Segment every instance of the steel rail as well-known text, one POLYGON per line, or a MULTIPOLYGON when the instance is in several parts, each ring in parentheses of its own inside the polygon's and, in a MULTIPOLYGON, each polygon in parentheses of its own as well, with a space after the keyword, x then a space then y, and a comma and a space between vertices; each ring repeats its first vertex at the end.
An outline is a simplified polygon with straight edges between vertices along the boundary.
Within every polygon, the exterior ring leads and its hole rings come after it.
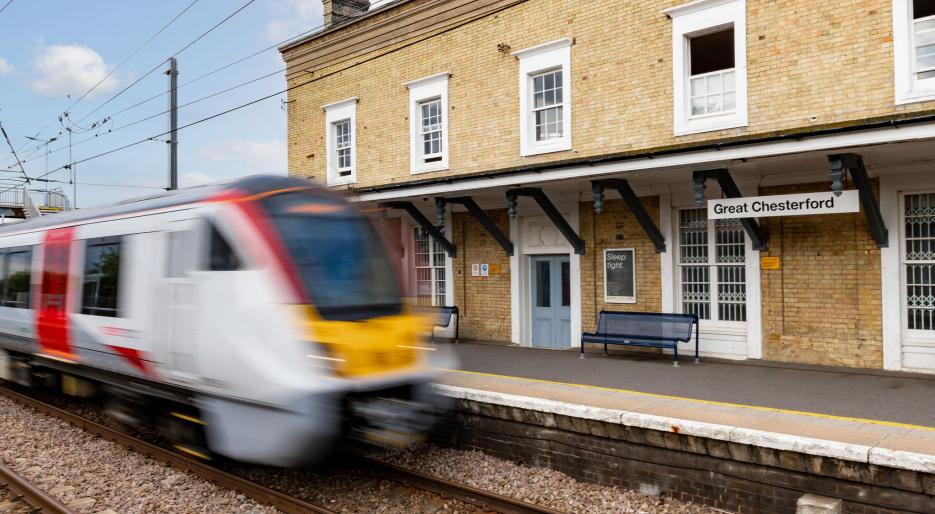
POLYGON ((38 488, 32 483, 2 464, 0 464, 0 485, 5 485, 7 489, 17 495, 14 500, 22 501, 34 508, 36 512, 40 512, 50 514, 73 514, 73 511, 45 492, 38 488))
MULTIPOLYGON (((332 514, 330 510, 322 508, 184 456, 167 449, 141 440, 131 435, 120 432, 0 385, 0 393, 22 404, 66 421, 80 428, 177 468, 189 471, 202 478, 226 488, 236 490, 261 503, 269 505, 288 513, 301 513, 332 514)), ((350 456, 349 460, 368 472, 407 486, 504 514, 562 514, 562 512, 457 483, 361 456, 350 456)))
POLYGON ((354 457, 362 467, 389 480, 471 504, 486 510, 506 514, 562 514, 562 512, 483 490, 453 482, 365 457, 354 457))
POLYGON ((290 514, 334 514, 333 511, 317 506, 234 475, 160 447, 58 408, 12 390, 0 384, 0 394, 43 413, 56 417, 102 438, 114 442, 176 468, 191 472, 197 476, 225 488, 235 490, 256 501, 290 514))

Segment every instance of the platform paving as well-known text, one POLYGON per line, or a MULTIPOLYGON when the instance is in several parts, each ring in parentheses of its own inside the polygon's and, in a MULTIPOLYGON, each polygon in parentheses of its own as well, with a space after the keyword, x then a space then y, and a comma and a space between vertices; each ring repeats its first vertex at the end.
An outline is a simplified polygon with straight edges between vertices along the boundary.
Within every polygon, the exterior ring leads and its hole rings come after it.
POLYGON ((702 359, 701 364, 695 365, 686 357, 678 368, 672 367, 670 359, 617 350, 605 358, 597 347, 591 348, 585 359, 580 361, 578 352, 549 350, 498 345, 461 343, 453 346, 460 360, 460 370, 626 390, 694 399, 859 418, 935 427, 935 376, 900 374, 896 376, 856 370, 836 370, 802 367, 791 368, 702 359))
POLYGON ((622 356, 603 357, 599 352, 581 361, 576 353, 489 345, 457 344, 462 369, 446 371, 442 387, 452 396, 505 405, 714 438, 722 440, 933 473, 935 469, 935 379, 911 376, 889 376, 810 369, 792 369, 721 362, 686 363, 676 369, 663 359, 622 356))

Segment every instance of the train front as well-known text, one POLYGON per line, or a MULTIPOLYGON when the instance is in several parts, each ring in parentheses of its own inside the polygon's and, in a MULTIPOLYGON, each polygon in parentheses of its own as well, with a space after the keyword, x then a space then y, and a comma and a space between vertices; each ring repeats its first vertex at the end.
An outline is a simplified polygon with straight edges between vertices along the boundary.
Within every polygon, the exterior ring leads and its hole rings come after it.
MULTIPOLYGON (((307 184, 258 194, 233 202, 247 214, 268 251, 278 278, 297 300, 282 306, 289 314, 289 327, 298 331, 298 348, 283 346, 276 356, 262 355, 262 362, 275 363, 276 373, 263 372, 267 385, 259 401, 281 407, 237 416, 224 401, 203 401, 203 409, 216 419, 213 438, 211 422, 207 434, 214 450, 236 459, 283 466, 306 464, 318 461, 342 440, 352 439, 385 446, 405 446, 423 441, 446 404, 442 397, 433 393, 431 385, 440 368, 453 366, 453 357, 445 345, 431 344, 427 337, 435 321, 403 303, 398 273, 373 222, 349 202, 307 184)), ((261 367, 260 361, 245 366, 261 367)))

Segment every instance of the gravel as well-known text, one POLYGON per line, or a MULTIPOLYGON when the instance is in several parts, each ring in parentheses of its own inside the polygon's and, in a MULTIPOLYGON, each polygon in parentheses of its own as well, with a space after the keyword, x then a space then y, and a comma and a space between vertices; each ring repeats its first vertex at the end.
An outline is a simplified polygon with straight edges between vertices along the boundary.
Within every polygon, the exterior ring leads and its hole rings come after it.
POLYGON ((277 510, 259 504, 233 491, 220 488, 199 478, 97 437, 56 418, 35 411, 4 397, 0 398, 0 459, 8 466, 78 513, 142 513, 165 512, 218 513, 271 513, 277 510))
POLYGON ((724 511, 696 504, 660 497, 650 496, 631 490, 580 482, 560 472, 545 468, 520 465, 475 451, 463 451, 427 445, 417 448, 395 451, 375 451, 367 452, 369 456, 391 464, 564 512, 583 513, 694 514, 720 513, 724 511))
MULTIPOLYGON (((275 512, 231 491, 220 489, 195 477, 124 449, 57 420, 0 397, 0 412, 16 414, 0 418, 0 458, 48 491, 42 480, 57 477, 50 487, 70 487, 59 500, 92 499, 92 505, 75 508, 77 512, 112 514, 108 508, 116 512, 275 512), (39 451, 39 456, 21 466, 11 459, 29 459, 17 440, 39 441, 27 444, 39 451), (56 446, 84 448, 81 452, 67 452, 72 459, 66 460, 56 446), (96 467, 104 470, 98 473, 83 473, 79 470, 96 467), (121 466, 117 462, 134 459, 134 463, 121 466), (31 475, 26 468, 35 467, 38 475, 31 475), (98 446, 108 448, 109 454, 96 450, 98 446), (173 479, 181 485, 173 488, 173 479), (132 492, 126 486, 134 483, 132 492), (67 446, 57 441, 68 440, 67 446)), ((524 501, 571 513, 710 514, 724 511, 663 497, 647 496, 636 491, 581 482, 554 470, 516 464, 474 451, 463 451, 428 445, 406 450, 363 450, 366 455, 396 465, 524 501)), ((446 513, 463 514, 481 512, 476 507, 372 476, 354 465, 344 463, 340 453, 317 469, 282 469, 226 462, 222 469, 337 512, 356 513, 446 513)), ((46 394, 34 395, 59 407, 114 428, 121 426, 105 415, 102 403, 46 394)), ((158 435, 139 433, 144 438, 159 445, 158 435)))

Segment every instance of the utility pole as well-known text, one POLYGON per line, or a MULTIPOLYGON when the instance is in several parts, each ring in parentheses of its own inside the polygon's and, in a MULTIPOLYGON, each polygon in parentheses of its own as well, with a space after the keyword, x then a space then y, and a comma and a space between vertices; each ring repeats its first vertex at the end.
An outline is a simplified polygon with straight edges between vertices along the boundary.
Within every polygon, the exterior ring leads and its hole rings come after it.
POLYGON ((169 119, 168 162, 169 166, 168 173, 168 190, 174 190, 178 188, 177 127, 178 122, 177 109, 177 78, 178 72, 176 59, 173 57, 169 59, 169 69, 165 72, 169 77, 169 119))

